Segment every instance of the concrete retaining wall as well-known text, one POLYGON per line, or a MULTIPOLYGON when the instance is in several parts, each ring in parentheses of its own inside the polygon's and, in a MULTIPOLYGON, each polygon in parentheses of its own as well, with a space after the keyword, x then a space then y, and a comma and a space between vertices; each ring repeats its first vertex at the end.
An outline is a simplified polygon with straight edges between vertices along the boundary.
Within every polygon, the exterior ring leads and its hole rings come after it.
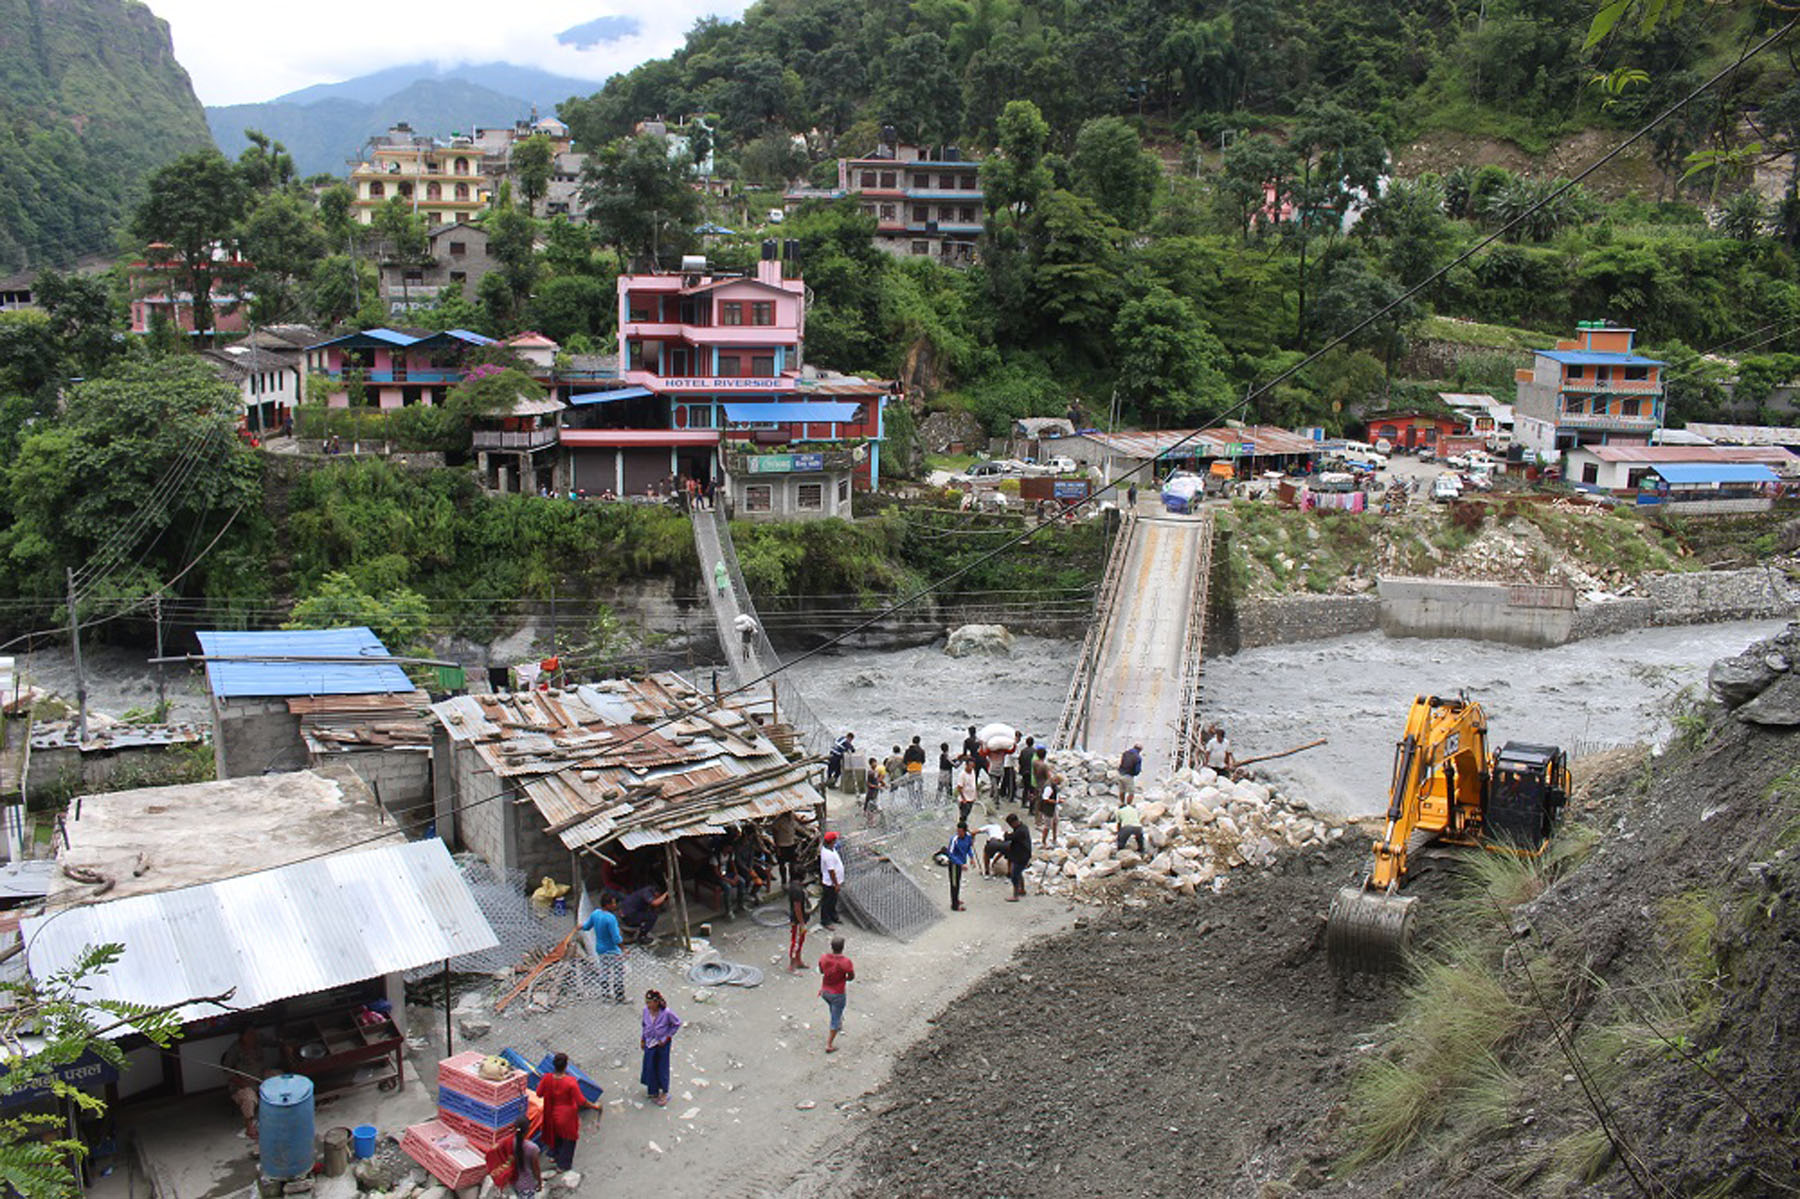
POLYGON ((1575 613, 1575 598, 1572 589, 1512 586, 1494 583, 1398 578, 1379 581, 1381 630, 1387 635, 1499 641, 1529 647, 1553 646, 1569 641, 1575 613))

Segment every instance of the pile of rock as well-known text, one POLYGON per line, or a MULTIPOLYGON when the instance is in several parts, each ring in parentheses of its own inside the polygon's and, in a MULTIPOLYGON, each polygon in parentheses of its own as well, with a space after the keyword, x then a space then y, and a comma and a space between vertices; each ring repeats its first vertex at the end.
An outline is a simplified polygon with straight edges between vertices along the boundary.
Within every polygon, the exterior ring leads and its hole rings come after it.
POLYGON ((1713 663, 1707 679, 1711 690, 1740 721, 1764 725, 1786 727, 1800 725, 1800 621, 1794 621, 1774 637, 1755 642, 1742 653, 1713 663))
POLYGON ((1207 768, 1179 770, 1171 777, 1140 786, 1137 801, 1146 843, 1143 854, 1132 844, 1120 851, 1116 846, 1117 776, 1112 760, 1074 751, 1055 751, 1050 759, 1063 776, 1060 844, 1038 852, 1044 863, 1034 862, 1030 872, 1052 893, 1098 896, 1105 880, 1124 880, 1191 896, 1202 888, 1222 889, 1231 870, 1268 867, 1280 851, 1316 847, 1343 837, 1345 827, 1313 812, 1304 801, 1282 795, 1265 782, 1232 779, 1207 768))

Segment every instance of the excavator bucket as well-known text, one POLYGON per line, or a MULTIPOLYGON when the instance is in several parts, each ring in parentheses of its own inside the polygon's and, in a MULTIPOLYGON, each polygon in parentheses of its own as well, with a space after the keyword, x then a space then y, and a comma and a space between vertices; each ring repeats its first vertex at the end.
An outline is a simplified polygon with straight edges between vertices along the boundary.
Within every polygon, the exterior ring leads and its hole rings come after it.
POLYGON ((1330 906, 1326 934, 1327 955, 1332 968, 1339 972, 1384 973, 1399 969, 1413 942, 1417 915, 1415 908, 1417 897, 1389 895, 1357 886, 1339 888, 1330 906))

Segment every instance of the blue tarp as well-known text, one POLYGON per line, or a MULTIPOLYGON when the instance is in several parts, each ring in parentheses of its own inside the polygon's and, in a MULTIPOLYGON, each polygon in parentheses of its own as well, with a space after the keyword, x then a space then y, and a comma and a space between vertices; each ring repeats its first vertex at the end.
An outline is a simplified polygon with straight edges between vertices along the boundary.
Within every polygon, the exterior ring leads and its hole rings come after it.
POLYGON ((374 694, 415 690, 402 668, 390 661, 390 653, 368 627, 315 630, 245 631, 210 631, 197 633, 204 653, 210 657, 325 657, 366 658, 381 665, 366 665, 356 662, 208 661, 207 674, 213 695, 223 698, 374 694))
POLYGON ((574 394, 569 397, 569 403, 576 406, 596 404, 650 396, 656 394, 641 385, 619 389, 574 394))
POLYGON ((723 405, 727 421, 743 423, 838 423, 855 421, 861 405, 855 403, 815 401, 811 402, 789 401, 790 402, 728 403, 723 405))
POLYGON ((1695 464, 1659 464, 1652 467, 1653 472, 1670 484, 1692 485, 1697 484, 1754 484, 1779 482, 1778 477, 1769 467, 1758 464, 1695 464))

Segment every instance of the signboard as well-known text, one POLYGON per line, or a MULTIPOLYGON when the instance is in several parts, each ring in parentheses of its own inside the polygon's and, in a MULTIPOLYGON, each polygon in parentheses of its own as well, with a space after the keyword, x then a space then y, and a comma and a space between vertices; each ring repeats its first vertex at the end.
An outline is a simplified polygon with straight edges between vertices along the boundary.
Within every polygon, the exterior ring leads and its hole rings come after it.
MULTIPOLYGON (((86 1089, 117 1081, 119 1075, 116 1068, 90 1051, 53 1071, 56 1077, 75 1087, 86 1089)), ((52 1093, 48 1076, 38 1076, 0 1097, 0 1107, 18 1106, 47 1097, 52 1093)))
POLYGON ((791 469, 795 472, 819 472, 824 470, 824 457, 822 453, 798 453, 791 456, 792 460, 791 469))
POLYGON ((745 458, 746 472, 759 474, 819 472, 824 470, 824 455, 819 453, 753 455, 745 458))
POLYGON ((1058 480, 1053 481, 1053 498, 1061 500, 1079 500, 1087 498, 1089 491, 1089 484, 1087 480, 1058 480))
POLYGON ((685 377, 663 378, 657 381, 657 387, 664 392, 680 391, 703 392, 749 391, 783 392, 796 390, 794 380, 778 377, 735 377, 685 377))
POLYGON ((1228 458, 1251 456, 1254 448, 1252 443, 1241 442, 1223 443, 1218 448, 1218 456, 1228 458))

